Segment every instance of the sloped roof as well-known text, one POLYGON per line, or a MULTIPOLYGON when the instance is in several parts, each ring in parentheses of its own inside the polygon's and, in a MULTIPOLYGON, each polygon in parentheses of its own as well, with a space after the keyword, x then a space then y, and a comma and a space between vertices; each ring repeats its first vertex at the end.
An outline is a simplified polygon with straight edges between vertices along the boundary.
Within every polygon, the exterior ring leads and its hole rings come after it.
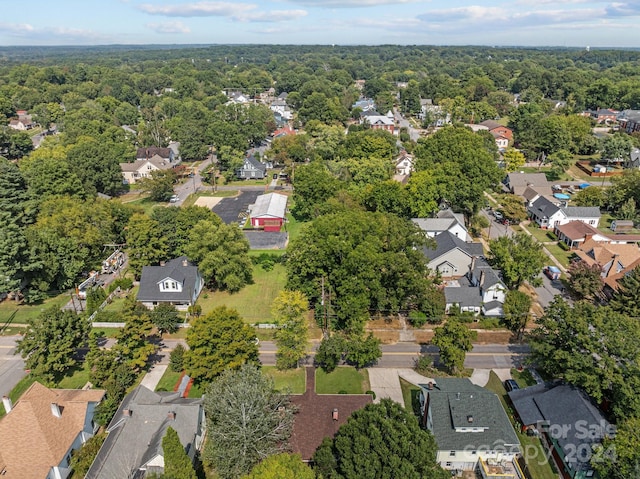
POLYGON ((447 230, 435 236, 436 246, 435 250, 427 247, 423 248, 423 253, 429 260, 433 260, 456 248, 461 250, 469 256, 480 256, 484 253, 482 244, 480 243, 465 242, 447 230))
POLYGON ((285 218, 288 196, 276 193, 270 193, 263 195, 259 195, 256 199, 255 203, 249 207, 250 211, 250 218, 262 218, 266 217, 275 218, 285 218))
POLYGON ((445 300, 446 304, 457 304, 461 307, 480 307, 482 303, 482 299, 479 288, 466 284, 467 285, 453 286, 446 286, 444 289, 445 300))
POLYGON ((186 256, 183 256, 169 261, 163 266, 144 266, 142 271, 139 290, 137 296, 137 301, 145 302, 160 301, 189 301, 197 288, 198 270, 196 266, 189 262, 186 256), (182 284, 182 291, 160 291, 159 287, 159 283, 168 278, 182 284))
POLYGON ((480 281, 480 287, 487 289, 496 284, 503 284, 502 280, 501 280, 499 271, 493 269, 488 263, 484 257, 478 257, 473 266, 472 274, 480 281))
POLYGON ((267 167, 259 161, 253 156, 249 156, 245 158, 243 166, 244 167, 240 169, 246 169, 247 162, 253 169, 259 170, 263 172, 266 172, 267 167))
POLYGON ((509 187, 522 186, 546 186, 549 184, 547 179, 544 173, 528 173, 512 172, 507 175, 508 181, 507 179, 509 187))
POLYGON ((590 225, 578 220, 574 220, 559 226, 557 226, 557 230, 570 239, 573 240, 583 239, 587 235, 597 235, 604 236, 604 234, 597 229, 590 225))
MULTIPOLYGON (((566 384, 540 384, 534 386, 509 392, 509 396, 518 414, 525 425, 535 424, 539 421, 547 421, 556 428, 560 426, 569 426, 563 430, 563 434, 559 434, 555 438, 563 450, 568 453, 572 450, 579 453, 584 446, 601 442, 602 435, 596 433, 601 426, 608 427, 609 423, 583 390, 572 385, 566 384), (584 434, 586 430, 597 434, 584 434), (581 423, 583 427, 575 427, 581 423)), ((582 460, 575 454, 570 454, 569 458, 572 462, 573 468, 577 470, 590 470, 589 460, 582 460)))
POLYGON ((538 197, 531 205, 527 207, 527 210, 536 216, 541 217, 545 217, 549 218, 559 211, 560 207, 555 204, 545 197, 538 197))
POLYGON ((162 440, 168 427, 172 427, 177 432, 183 447, 191 444, 196 435, 201 435, 200 424, 203 414, 202 399, 188 399, 180 397, 179 393, 164 393, 154 392, 141 385, 124 398, 107 429, 108 435, 84 479, 112 479, 118 477, 128 477, 126 474, 139 468, 157 455, 163 455, 162 440), (169 413, 175 413, 175 419, 169 418, 169 413), (125 414, 125 410, 130 412, 130 416, 125 414))
POLYGON ((567 207, 561 208, 567 217, 568 218, 588 218, 593 217, 597 218, 601 217, 601 213, 599 207, 587 207, 569 206, 567 207))
POLYGON ((42 479, 46 477, 50 469, 59 465, 80 433, 84 430, 88 411, 88 403, 99 403, 105 395, 105 390, 76 390, 50 389, 35 381, 25 392, 9 413, 0 420, 0 471, 4 469, 3 479, 42 479), (52 413, 52 403, 57 404, 61 413, 59 418, 52 413))
POLYGON ((497 395, 471 383, 468 378, 439 378, 432 389, 428 389, 422 386, 423 392, 429 395, 433 421, 433 433, 439 450, 451 451, 470 450, 477 450, 483 447, 511 452, 520 452, 520 443, 503 408, 497 395), (456 428, 470 428, 482 428, 482 431, 466 432, 456 431, 456 428))
POLYGON ((553 192, 550 186, 527 186, 525 190, 520 195, 529 202, 539 196, 550 196, 553 192))
POLYGON ((577 256, 588 264, 598 264, 602 267, 615 258, 626 269, 640 258, 640 249, 635 243, 625 244, 617 244, 598 242, 590 238, 582 244, 575 252, 577 256))
POLYGON ((172 153, 172 149, 167 147, 166 148, 162 147, 150 146, 148 147, 142 147, 137 149, 136 158, 139 159, 149 159, 156 155, 160 157, 165 159, 169 159, 172 153))
POLYGON ((155 167, 160 170, 166 170, 172 168, 175 164, 168 161, 168 160, 156 155, 147 159, 138 159, 131 163, 120 163, 121 171, 129 171, 133 172, 138 171, 142 168, 148 163, 152 164, 155 167))

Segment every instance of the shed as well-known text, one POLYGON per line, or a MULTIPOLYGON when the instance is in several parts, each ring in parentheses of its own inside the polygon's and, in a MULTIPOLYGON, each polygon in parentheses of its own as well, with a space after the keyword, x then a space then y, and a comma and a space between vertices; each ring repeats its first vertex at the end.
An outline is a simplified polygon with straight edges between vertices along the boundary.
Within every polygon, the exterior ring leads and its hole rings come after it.
POLYGON ((622 232, 626 232, 632 230, 634 227, 634 222, 631 220, 613 220, 611 224, 610 229, 613 231, 622 232))
POLYGON ((288 196, 276 193, 270 193, 258 196, 255 203, 249 207, 251 225, 255 228, 263 227, 265 232, 279 232, 285 219, 287 202, 288 196))

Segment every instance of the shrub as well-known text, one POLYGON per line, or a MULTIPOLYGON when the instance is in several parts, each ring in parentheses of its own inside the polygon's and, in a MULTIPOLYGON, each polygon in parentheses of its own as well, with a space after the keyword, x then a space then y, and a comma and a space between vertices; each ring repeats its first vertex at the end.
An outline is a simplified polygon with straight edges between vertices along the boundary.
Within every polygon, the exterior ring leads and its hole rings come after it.
POLYGON ((94 322, 123 322, 123 320, 120 313, 115 311, 109 311, 103 310, 98 312, 94 318, 94 322))
POLYGON ((554 241, 558 240, 558 238, 555 234, 555 233, 551 231, 547 231, 546 234, 547 237, 554 241))
POLYGON ((566 243, 562 242, 558 242, 558 245, 561 249, 565 251, 569 251, 570 249, 570 248, 566 243))
POLYGON ((374 391, 370 390, 366 391, 365 394, 367 394, 371 395, 373 400, 377 399, 376 398, 376 395, 374 391))
POLYGON ((411 325, 415 327, 420 327, 424 325, 427 321, 427 317, 426 314, 420 311, 411 311, 409 314, 408 318, 411 325))
POLYGON ((110 284, 109 283, 108 292, 110 293, 114 291, 118 286, 122 289, 120 290, 126 291, 132 288, 133 284, 133 280, 129 278, 119 278, 115 280, 110 284))
POLYGON ((182 344, 178 344, 170 354, 170 361, 169 365, 171 370, 175 372, 179 372, 183 371, 184 367, 184 354, 186 350, 182 344))
POLYGON ((426 373, 430 373, 433 366, 433 358, 429 355, 422 355, 415 360, 415 364, 414 368, 417 372, 422 374, 426 373))

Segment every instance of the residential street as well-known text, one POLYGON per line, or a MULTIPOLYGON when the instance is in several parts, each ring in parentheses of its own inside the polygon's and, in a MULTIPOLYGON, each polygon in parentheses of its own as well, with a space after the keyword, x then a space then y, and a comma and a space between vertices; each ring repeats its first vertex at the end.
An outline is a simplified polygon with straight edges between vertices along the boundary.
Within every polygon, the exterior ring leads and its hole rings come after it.
POLYGON ((489 211, 485 209, 480 210, 480 214, 488 219, 490 223, 490 226, 484 230, 487 234, 490 239, 496 239, 502 236, 506 236, 510 237, 515 234, 513 230, 510 226, 498 223, 493 215, 489 213, 489 211))
POLYGON ((175 194, 179 197, 179 201, 171 204, 175 206, 180 206, 188 196, 198 191, 202 186, 202 178, 199 171, 206 169, 207 166, 211 164, 213 160, 213 156, 211 155, 205 160, 204 160, 194 172, 194 176, 188 179, 183 183, 177 185, 174 189, 175 194))
POLYGON ((20 355, 14 355, 16 347, 16 341, 22 337, 17 335, 14 336, 0 336, 0 396, 8 395, 13 388, 24 376, 24 362, 20 355))
MULTIPOLYGON (((411 140, 416 141, 420 138, 420 131, 412 127, 409 121, 404 118, 398 109, 393 110, 395 120, 399 123, 398 124, 399 128, 403 128, 406 127, 410 136, 411 140)), ((379 113, 384 114, 384 111, 379 113)))

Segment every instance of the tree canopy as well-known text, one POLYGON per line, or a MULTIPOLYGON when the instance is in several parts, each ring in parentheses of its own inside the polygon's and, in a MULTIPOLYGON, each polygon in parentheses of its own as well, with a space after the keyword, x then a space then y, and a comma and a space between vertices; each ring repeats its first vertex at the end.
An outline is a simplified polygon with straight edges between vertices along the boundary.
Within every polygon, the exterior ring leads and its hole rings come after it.
POLYGON ((421 428, 415 416, 400 405, 388 399, 384 399, 378 404, 371 404, 352 414, 346 423, 342 425, 333 439, 326 438, 316 451, 313 458, 316 471, 324 477, 339 479, 359 479, 364 477, 374 479, 391 479, 399 477, 410 479, 432 479, 449 477, 449 473, 442 470, 436 462, 436 443, 431 433, 421 428))
POLYGON ((508 288, 513 289, 518 288, 522 283, 526 281, 535 286, 541 282, 539 276, 547 258, 542 249, 542 245, 534 240, 531 236, 525 233, 518 233, 511 237, 503 236, 497 239, 490 241, 490 250, 489 257, 492 264, 502 271, 503 279, 508 288))
POLYGON ((205 400, 205 408, 208 424, 207 434, 209 439, 206 443, 204 451, 204 459, 210 463, 222 479, 235 479, 249 473, 256 464, 270 456, 287 451, 289 438, 292 430, 294 410, 288 396, 275 391, 272 379, 262 374, 256 366, 245 365, 236 370, 227 370, 210 384, 206 391, 205 400))

